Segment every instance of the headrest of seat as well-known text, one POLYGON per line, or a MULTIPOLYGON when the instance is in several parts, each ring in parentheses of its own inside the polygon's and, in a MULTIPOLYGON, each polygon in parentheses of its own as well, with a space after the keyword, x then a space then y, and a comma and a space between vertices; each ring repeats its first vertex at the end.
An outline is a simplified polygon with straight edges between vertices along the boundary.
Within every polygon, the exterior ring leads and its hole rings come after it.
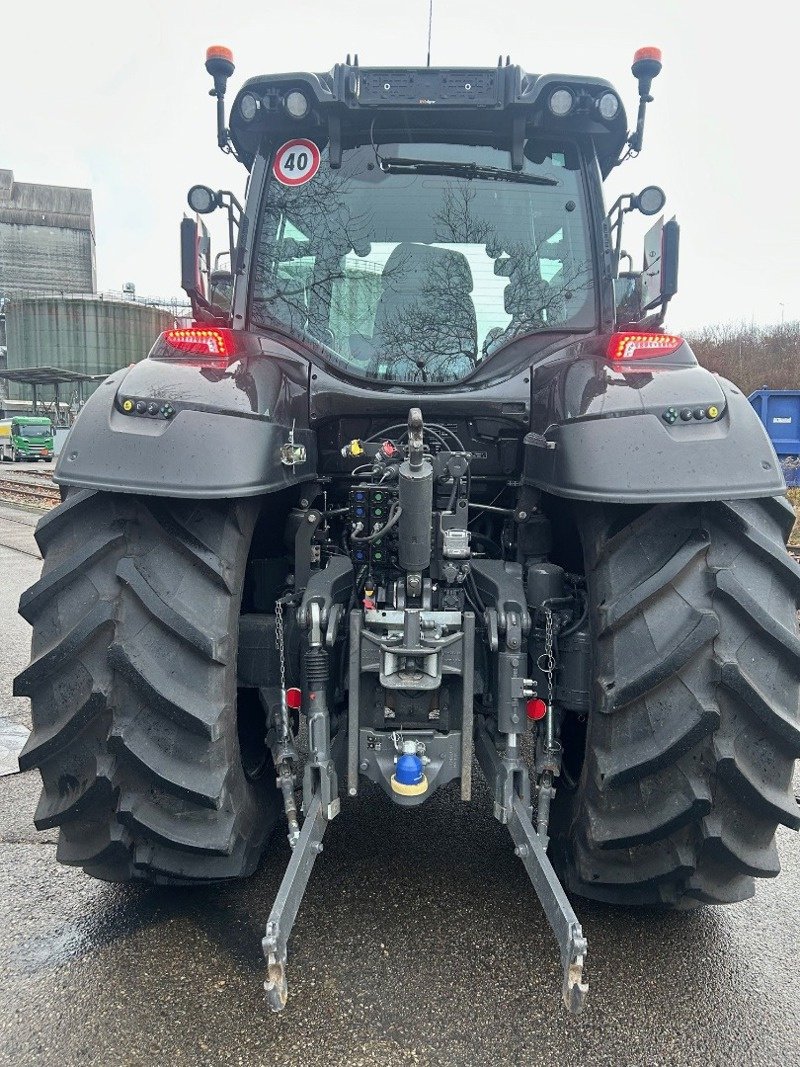
POLYGON ((461 253, 454 250, 423 244, 406 242, 398 244, 387 259, 383 274, 386 283, 396 291, 416 289, 425 284, 430 284, 432 271, 441 272, 441 282, 447 284, 448 289, 456 288, 467 294, 473 290, 473 279, 467 258, 461 253))

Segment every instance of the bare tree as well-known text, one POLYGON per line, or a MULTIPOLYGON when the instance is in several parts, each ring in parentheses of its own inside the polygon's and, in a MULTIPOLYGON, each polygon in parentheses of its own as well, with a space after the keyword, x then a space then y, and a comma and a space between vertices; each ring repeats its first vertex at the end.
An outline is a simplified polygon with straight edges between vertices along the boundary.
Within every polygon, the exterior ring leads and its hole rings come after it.
POLYGON ((747 395, 762 387, 777 389, 800 389, 800 321, 766 327, 743 323, 710 325, 686 336, 700 363, 708 369, 731 380, 747 395))

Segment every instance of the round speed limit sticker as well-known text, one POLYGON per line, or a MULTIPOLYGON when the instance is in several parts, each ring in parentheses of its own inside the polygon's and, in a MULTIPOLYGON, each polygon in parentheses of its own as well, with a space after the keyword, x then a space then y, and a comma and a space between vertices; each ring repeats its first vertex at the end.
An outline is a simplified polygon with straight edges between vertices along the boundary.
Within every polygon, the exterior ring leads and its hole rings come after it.
POLYGON ((273 172, 277 180, 285 186, 299 186, 312 179, 318 171, 321 159, 319 147, 311 141, 303 138, 297 138, 284 143, 276 152, 273 163, 273 172))

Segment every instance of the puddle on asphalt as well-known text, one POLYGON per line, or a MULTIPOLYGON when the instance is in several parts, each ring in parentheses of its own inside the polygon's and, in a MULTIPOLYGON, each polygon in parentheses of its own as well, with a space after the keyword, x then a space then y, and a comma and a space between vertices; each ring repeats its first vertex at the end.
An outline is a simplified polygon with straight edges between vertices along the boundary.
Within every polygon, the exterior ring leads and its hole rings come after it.
POLYGON ((18 757, 30 734, 30 730, 21 725, 0 717, 0 776, 4 776, 19 773, 18 757))
POLYGON ((9 970, 17 973, 31 975, 42 969, 59 965, 82 954, 88 941, 88 937, 77 922, 71 922, 56 930, 41 934, 28 935, 23 939, 7 948, 5 963, 9 970))

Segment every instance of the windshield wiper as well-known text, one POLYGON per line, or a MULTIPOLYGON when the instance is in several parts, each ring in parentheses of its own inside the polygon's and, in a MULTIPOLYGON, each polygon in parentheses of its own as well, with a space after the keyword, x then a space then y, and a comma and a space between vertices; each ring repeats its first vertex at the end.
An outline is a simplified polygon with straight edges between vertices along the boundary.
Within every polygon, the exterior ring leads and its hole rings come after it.
POLYGON ((381 169, 386 173, 399 174, 426 174, 503 181, 545 186, 559 186, 559 181, 543 176, 529 174, 519 171, 510 171, 495 167, 475 163, 435 161, 407 158, 383 158, 380 162, 381 169))

